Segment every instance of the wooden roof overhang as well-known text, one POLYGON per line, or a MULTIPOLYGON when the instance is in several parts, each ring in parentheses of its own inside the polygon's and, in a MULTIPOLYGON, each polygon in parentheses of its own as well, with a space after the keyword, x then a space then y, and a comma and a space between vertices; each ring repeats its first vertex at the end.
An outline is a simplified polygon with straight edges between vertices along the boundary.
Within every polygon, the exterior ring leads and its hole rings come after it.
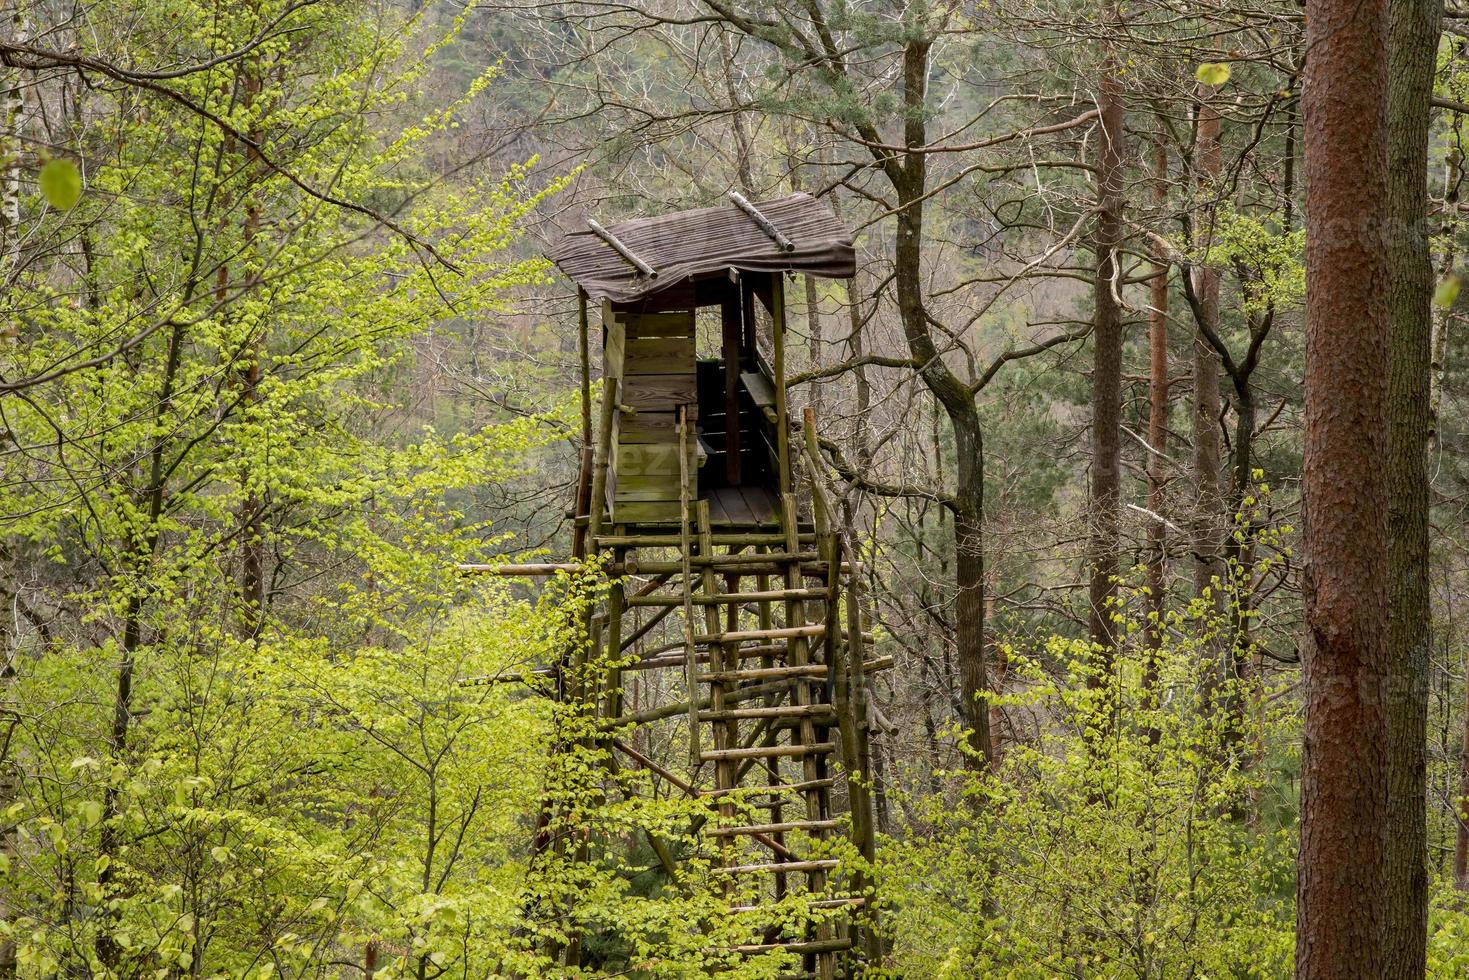
POLYGON ((769 202, 752 203, 731 191, 731 204, 624 221, 606 228, 588 218, 586 230, 570 232, 548 253, 553 263, 592 299, 605 299, 617 304, 656 303, 656 295, 670 291, 688 296, 689 287, 711 280, 728 280, 731 272, 773 273, 796 272, 828 278, 851 278, 856 270, 852 235, 825 204, 802 192, 769 202))

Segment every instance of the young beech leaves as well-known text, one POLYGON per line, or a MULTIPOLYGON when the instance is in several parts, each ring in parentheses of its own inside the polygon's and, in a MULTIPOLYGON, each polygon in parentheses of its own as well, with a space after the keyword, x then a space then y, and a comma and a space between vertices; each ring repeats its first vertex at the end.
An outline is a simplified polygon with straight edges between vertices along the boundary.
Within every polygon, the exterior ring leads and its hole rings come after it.
POLYGON ((38 185, 43 196, 50 205, 61 210, 67 210, 74 206, 80 198, 82 187, 81 177, 75 162, 64 158, 53 158, 44 163, 38 174, 38 185))
POLYGON ((1196 70, 1196 79, 1201 83, 1216 87, 1221 86, 1227 82, 1231 75, 1231 67, 1226 63, 1201 63, 1196 70))

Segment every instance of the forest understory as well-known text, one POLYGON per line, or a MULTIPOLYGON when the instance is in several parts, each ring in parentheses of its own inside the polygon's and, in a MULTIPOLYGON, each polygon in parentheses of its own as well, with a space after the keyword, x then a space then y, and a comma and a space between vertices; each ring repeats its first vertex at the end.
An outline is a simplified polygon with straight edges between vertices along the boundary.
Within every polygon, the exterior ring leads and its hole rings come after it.
POLYGON ((1433 0, 0 0, 0 980, 11 978, 1055 978, 1460 978, 1469 976, 1469 299, 1462 296, 1469 8, 1433 0), (589 225, 650 293, 655 274, 607 228, 702 207, 749 215, 785 258, 715 270, 725 315, 688 312, 689 337, 640 337, 547 257, 589 225), (639 499, 629 432, 644 424, 619 373, 637 344, 671 351, 769 414, 772 519, 759 536, 710 531, 691 506, 718 458, 738 485, 740 424, 687 443, 702 393, 666 413, 683 437, 639 499), (801 193, 849 232, 855 273, 816 275, 760 211, 801 193), (602 508, 620 500, 682 503, 681 546, 658 552, 602 508), (721 609, 712 553, 722 533, 780 620, 721 609), (767 644, 746 689, 695 697, 741 630, 767 644), (809 810, 702 790, 762 773, 798 785, 809 810), (779 731, 824 739, 830 764, 769 747, 779 731), (757 845, 807 870, 735 878, 757 845), (826 690, 801 678, 852 663, 826 690))

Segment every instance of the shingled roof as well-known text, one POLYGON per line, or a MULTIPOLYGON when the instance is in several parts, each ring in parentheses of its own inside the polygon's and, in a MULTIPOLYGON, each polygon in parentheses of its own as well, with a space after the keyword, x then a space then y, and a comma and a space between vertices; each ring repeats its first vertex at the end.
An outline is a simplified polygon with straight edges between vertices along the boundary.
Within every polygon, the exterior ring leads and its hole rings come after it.
POLYGON ((798 193, 777 200, 752 204, 732 193, 732 204, 625 221, 604 229, 589 219, 587 230, 570 232, 548 253, 551 261, 593 298, 632 302, 690 280, 726 275, 729 269, 757 272, 794 271, 829 278, 850 278, 856 269, 852 236, 826 205, 807 194, 798 193))

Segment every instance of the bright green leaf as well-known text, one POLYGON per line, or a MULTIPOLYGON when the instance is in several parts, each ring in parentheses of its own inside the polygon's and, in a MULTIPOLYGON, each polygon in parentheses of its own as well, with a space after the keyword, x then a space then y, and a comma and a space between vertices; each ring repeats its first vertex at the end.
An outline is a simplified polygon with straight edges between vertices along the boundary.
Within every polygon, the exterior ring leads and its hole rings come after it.
POLYGON ((81 176, 75 163, 70 160, 62 158, 53 158, 43 165, 38 176, 39 187, 43 196, 54 207, 64 210, 69 209, 76 204, 80 197, 82 188, 81 176))
POLYGON ((1459 295, 1462 285, 1460 277, 1455 273, 1451 273, 1440 281, 1435 290, 1433 299, 1436 306, 1446 309, 1452 307, 1459 295))
POLYGON ((1225 63, 1201 63, 1196 70, 1196 79, 1201 83, 1216 87, 1221 86, 1227 82, 1231 76, 1231 67, 1225 63))

